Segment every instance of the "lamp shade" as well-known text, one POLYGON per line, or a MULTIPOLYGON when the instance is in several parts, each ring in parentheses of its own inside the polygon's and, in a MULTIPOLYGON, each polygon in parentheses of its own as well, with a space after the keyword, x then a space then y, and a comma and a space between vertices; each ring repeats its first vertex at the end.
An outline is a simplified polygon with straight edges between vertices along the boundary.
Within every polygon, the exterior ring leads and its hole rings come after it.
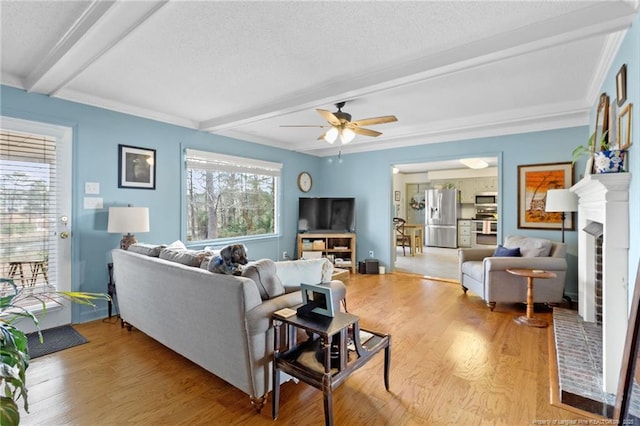
POLYGON ((108 226, 108 233, 120 233, 149 232, 149 211, 147 207, 109 207, 108 226))
POLYGON ((568 189, 552 189, 547 191, 546 196, 545 210, 548 212, 573 212, 577 211, 578 204, 577 200, 577 196, 568 189))

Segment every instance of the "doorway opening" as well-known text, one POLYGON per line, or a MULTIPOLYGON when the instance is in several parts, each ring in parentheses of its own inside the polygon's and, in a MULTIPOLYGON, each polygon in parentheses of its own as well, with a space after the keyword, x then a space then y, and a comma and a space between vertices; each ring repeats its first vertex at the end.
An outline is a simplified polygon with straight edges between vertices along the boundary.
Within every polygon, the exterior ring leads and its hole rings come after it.
MULTIPOLYGON (((476 218, 476 196, 483 194, 493 194, 498 201, 499 197, 498 163, 499 155, 468 158, 458 158, 393 165, 393 192, 392 196, 394 217, 406 219, 409 224, 424 226, 421 251, 417 250, 405 256, 401 247, 393 247, 394 270, 457 281, 458 277, 457 249, 463 247, 486 246, 482 237, 483 227, 478 232, 473 222, 476 218)), ((488 229, 496 235, 499 228, 498 202, 496 203, 496 214, 491 220, 496 222, 488 229)))

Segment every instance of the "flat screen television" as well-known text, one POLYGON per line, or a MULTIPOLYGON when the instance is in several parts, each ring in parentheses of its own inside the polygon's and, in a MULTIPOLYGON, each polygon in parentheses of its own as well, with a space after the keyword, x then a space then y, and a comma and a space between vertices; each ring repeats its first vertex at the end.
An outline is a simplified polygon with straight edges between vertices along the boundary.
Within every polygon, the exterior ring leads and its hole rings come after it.
POLYGON ((355 232, 355 198, 351 197, 299 197, 298 232, 302 233, 306 232, 313 233, 329 233, 333 232, 338 233, 350 232, 351 233, 355 232))

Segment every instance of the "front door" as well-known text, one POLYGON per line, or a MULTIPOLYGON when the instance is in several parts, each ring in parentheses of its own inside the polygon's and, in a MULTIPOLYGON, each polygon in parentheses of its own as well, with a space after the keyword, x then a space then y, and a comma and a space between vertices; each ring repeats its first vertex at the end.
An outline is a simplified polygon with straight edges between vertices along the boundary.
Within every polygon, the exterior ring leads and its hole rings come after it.
MULTIPOLYGON (((37 288, 65 291, 71 291, 71 198, 72 128, 11 118, 3 116, 0 125, 0 225, 0 272, 2 277, 12 278, 18 287, 37 288)), ((42 305, 37 301, 27 307, 40 318, 40 328, 44 329, 71 323, 71 308, 66 302, 61 305, 48 302, 46 315, 42 316, 42 305)), ((34 331, 34 326, 28 321, 24 321, 18 326, 26 332, 34 331)))

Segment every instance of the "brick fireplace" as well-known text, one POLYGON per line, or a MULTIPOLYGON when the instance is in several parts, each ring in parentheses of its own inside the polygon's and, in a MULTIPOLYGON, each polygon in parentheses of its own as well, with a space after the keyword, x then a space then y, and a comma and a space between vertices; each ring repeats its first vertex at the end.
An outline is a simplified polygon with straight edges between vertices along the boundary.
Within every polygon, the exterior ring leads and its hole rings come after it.
POLYGON ((628 319, 628 258, 629 236, 629 216, 628 191, 630 179, 629 173, 605 174, 588 175, 570 189, 579 196, 578 220, 578 312, 584 321, 596 323, 601 317, 602 329, 602 347, 603 387, 604 392, 615 394, 619 377, 628 319))

